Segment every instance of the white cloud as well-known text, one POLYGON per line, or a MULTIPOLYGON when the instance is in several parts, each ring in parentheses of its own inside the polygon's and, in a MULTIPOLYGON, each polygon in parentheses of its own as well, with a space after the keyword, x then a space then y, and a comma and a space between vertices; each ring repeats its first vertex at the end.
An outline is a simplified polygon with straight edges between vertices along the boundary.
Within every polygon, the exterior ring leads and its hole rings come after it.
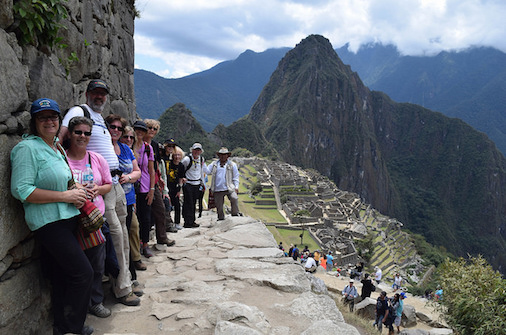
POLYGON ((320 34, 328 38, 336 49, 348 42, 352 51, 358 50, 361 44, 372 42, 391 43, 396 45, 402 53, 411 55, 436 53, 442 50, 456 50, 474 46, 491 46, 506 51, 506 26, 503 22, 506 15, 506 2, 499 0, 318 0, 311 1, 295 0, 260 0, 256 1, 236 0, 198 0, 194 1, 178 0, 137 0, 136 5, 142 16, 136 22, 136 64, 140 67, 172 78, 204 70, 221 61, 235 58, 246 49, 260 51, 275 47, 293 47, 309 34, 320 34), (150 68, 154 64, 161 68, 150 68))

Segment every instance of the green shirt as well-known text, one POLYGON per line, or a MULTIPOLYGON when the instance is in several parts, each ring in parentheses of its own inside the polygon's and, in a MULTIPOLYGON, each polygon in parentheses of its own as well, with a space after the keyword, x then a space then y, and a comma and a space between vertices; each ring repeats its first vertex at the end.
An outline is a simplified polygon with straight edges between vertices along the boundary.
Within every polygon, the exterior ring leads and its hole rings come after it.
POLYGON ((34 135, 23 135, 23 140, 14 147, 11 152, 11 191, 12 195, 23 203, 25 214, 25 219, 30 230, 34 231, 49 223, 74 217, 80 213, 78 209, 71 203, 58 202, 43 204, 36 204, 25 201, 36 188, 63 192, 67 190, 68 182, 73 176, 64 158, 60 152, 56 152, 39 137, 34 135))

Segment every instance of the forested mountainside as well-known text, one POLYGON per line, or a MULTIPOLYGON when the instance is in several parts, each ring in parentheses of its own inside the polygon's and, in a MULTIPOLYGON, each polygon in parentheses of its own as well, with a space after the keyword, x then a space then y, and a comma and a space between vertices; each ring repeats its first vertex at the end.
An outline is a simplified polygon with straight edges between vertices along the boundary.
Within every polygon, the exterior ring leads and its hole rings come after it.
POLYGON ((411 231, 423 234, 431 243, 443 246, 454 253, 461 255, 468 253, 485 255, 494 266, 502 269, 506 264, 506 160, 487 137, 463 122, 413 104, 393 102, 385 93, 370 91, 362 82, 358 75, 342 62, 327 39, 313 34, 301 42, 282 59, 248 115, 228 127, 220 127, 221 139, 227 139, 227 128, 236 131, 243 128, 242 137, 233 137, 235 146, 242 146, 254 152, 267 145, 285 162, 307 168, 313 168, 332 178, 339 188, 357 193, 376 208, 388 215, 400 219, 411 231), (260 145, 251 138, 258 138, 258 131, 268 143, 260 145))
MULTIPOLYGON (((350 65, 352 70, 358 73, 362 80, 369 88, 387 93, 394 101, 415 103, 448 116, 460 118, 479 130, 486 133, 503 153, 506 153, 506 59, 506 54, 494 48, 477 48, 456 52, 442 52, 437 55, 419 56, 402 56, 393 45, 372 44, 363 46, 355 53, 349 51, 347 44, 335 50, 343 62, 350 65)), ((168 108, 176 103, 184 103, 194 114, 206 131, 210 131, 220 123, 228 125, 247 114, 281 59, 291 49, 279 48, 257 53, 249 50, 240 55, 237 59, 221 63, 206 71, 178 79, 165 79, 147 71, 135 70, 135 85, 137 105, 137 112, 143 117, 157 118, 168 108)))

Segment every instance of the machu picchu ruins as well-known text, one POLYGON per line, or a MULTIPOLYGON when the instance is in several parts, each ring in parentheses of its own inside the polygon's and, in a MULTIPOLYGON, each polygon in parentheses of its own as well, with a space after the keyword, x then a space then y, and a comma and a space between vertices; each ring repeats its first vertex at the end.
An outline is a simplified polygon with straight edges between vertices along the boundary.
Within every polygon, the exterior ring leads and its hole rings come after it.
MULTIPOLYGON (((356 245, 358 241, 368 238, 369 233, 372 240, 373 249, 367 264, 370 268, 377 266, 383 270, 384 278, 392 278, 396 271, 413 283, 417 283, 427 270, 412 241, 409 234, 402 230, 403 224, 397 220, 383 215, 362 200, 358 194, 338 189, 330 179, 311 169, 305 170, 286 163, 255 158, 233 158, 240 166, 241 175, 247 188, 251 190, 256 182, 262 186, 262 191, 250 197, 258 208, 277 208, 286 219, 286 222, 275 223, 275 226, 304 229, 316 240, 322 251, 332 251, 337 264, 344 268, 363 260, 356 245)), ((368 251, 362 249, 362 254, 368 251)))

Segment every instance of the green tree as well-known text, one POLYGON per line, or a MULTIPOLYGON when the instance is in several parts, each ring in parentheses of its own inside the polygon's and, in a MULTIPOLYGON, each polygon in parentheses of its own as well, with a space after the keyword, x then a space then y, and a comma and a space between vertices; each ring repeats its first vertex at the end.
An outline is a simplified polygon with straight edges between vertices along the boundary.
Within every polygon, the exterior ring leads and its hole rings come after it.
POLYGON ((440 307, 448 324, 460 335, 495 335, 503 334, 506 327, 506 282, 499 272, 493 270, 482 256, 472 257, 468 260, 461 258, 456 261, 447 260, 437 269, 441 276, 441 285, 444 291, 440 307))

